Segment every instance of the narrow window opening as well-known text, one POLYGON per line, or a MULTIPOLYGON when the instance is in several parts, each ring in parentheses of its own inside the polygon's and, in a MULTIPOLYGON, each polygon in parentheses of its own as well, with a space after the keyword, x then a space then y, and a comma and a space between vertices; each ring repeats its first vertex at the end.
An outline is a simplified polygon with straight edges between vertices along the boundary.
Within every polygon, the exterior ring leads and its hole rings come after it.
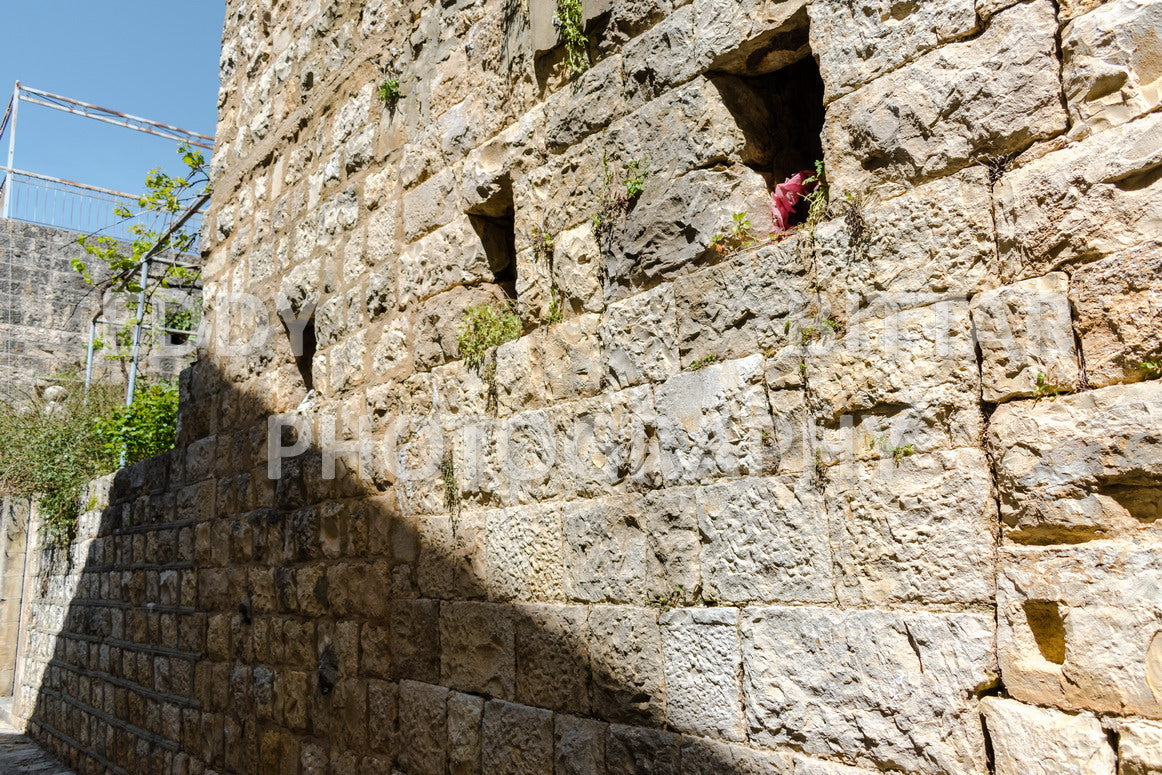
POLYGON ((480 240, 493 277, 492 281, 501 287, 507 297, 513 300, 517 299, 517 267, 515 243, 515 212, 510 181, 506 177, 496 184, 494 194, 485 202, 467 213, 475 231, 480 240))
POLYGON ((291 310, 281 310, 279 314, 286 328, 293 358, 306 391, 313 390, 313 362, 317 347, 317 340, 314 316, 314 306, 302 310, 297 314, 291 310))
POLYGON ((1048 661, 1059 665, 1064 663, 1066 655, 1066 638, 1063 618, 1056 602, 1041 600, 1028 600, 1023 605, 1026 619, 1038 649, 1043 657, 1048 661))

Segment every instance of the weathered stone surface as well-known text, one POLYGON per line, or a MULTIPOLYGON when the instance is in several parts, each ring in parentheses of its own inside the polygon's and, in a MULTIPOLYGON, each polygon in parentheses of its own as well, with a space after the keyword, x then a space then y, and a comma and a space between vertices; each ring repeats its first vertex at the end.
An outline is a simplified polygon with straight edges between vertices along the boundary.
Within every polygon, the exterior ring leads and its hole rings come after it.
POLYGON ((1120 726, 1118 741, 1118 759, 1119 775, 1156 775, 1162 771, 1162 724, 1140 721, 1132 721, 1120 726))
POLYGON ((608 382, 619 389, 646 382, 664 381, 679 371, 676 322, 673 287, 667 284, 609 305, 607 314, 603 317, 600 332, 606 360, 605 374, 608 382))
POLYGON ((990 422, 990 444, 994 456, 1002 519, 1009 529, 1009 537, 1024 543, 1073 543, 1124 531, 1134 532, 1160 517, 1158 475, 1162 468, 1162 447, 1159 442, 1162 419, 1162 383, 1155 381, 1126 386, 1115 386, 1057 399, 1006 405, 999 408, 990 422))
POLYGON ((830 469, 825 490, 837 578, 836 587, 841 601, 852 605, 877 605, 892 602, 958 603, 985 603, 993 598, 995 502, 992 497, 989 467, 984 454, 972 448, 886 460, 830 469))
POLYGON ((796 755, 794 759, 794 775, 871 775, 872 770, 854 767, 842 764, 796 755))
POLYGON ((746 479, 705 488, 698 493, 699 530, 702 536, 702 593, 707 600, 721 602, 826 602, 834 599, 830 552, 823 501, 818 493, 791 476, 759 479, 746 479))
POLYGON ((468 308, 484 304, 498 306, 507 301, 503 291, 498 285, 489 283, 484 285, 455 287, 418 305, 414 325, 413 355, 417 369, 426 370, 459 357, 458 332, 468 308))
POLYGON ((859 309, 862 314, 879 314, 997 287, 1000 273, 996 251, 990 187, 986 169, 971 167, 960 172, 923 185, 882 203, 867 202, 859 191, 846 190, 854 199, 835 203, 832 212, 842 216, 821 224, 816 231, 819 282, 835 310, 859 309))
POLYGON ((999 402, 1053 392, 1073 392, 1081 385, 1069 301, 1069 278, 1061 271, 978 294, 972 301, 972 317, 978 345, 981 351, 982 394, 985 401, 999 402))
POLYGON ((594 720, 556 714, 554 718, 555 724, 555 773, 562 775, 602 775, 606 772, 605 763, 605 739, 608 733, 608 724, 594 720))
POLYGON ((1077 268, 1073 273, 1069 296, 1077 315, 1077 326, 1089 384, 1096 387, 1162 376, 1162 370, 1143 365, 1162 363, 1162 243, 1152 242, 1077 268))
POLYGON ((669 726, 681 732, 727 740, 740 741, 746 739, 741 698, 741 656, 738 629, 738 610, 730 608, 714 609, 681 608, 662 614, 659 620, 662 638, 666 689, 666 715, 669 726))
POLYGON ((793 240, 749 251, 728 261, 674 281, 675 306, 678 322, 678 343, 682 366, 687 367, 709 356, 721 360, 746 356, 784 342, 787 338, 788 324, 803 319, 808 295, 807 281, 800 258, 798 242, 793 240))
POLYGON ((640 508, 641 518, 646 536, 646 582, 650 599, 666 598, 679 590, 692 598, 701 588, 700 551, 700 537, 694 487, 686 488, 672 488, 648 493, 642 500, 640 508))
POLYGON ((1053 4, 1044 1, 1015 6, 993 17, 984 33, 970 40, 948 44, 830 104, 824 132, 829 181, 834 188, 859 193, 899 194, 907 188, 906 181, 921 182, 974 164, 982 152, 1001 154, 1020 150, 1032 142, 1058 134, 1066 129, 1066 116, 1060 100, 1059 66, 1055 51, 1057 23, 1053 4))
MULTIPOLYGON (((449 695, 447 707, 448 731, 448 770, 451 775, 477 775, 481 773, 481 754, 482 750, 481 725, 485 701, 480 697, 454 692, 449 695)), ((370 718, 371 725, 378 723, 378 719, 370 718)))
POLYGON ((513 699, 515 692, 515 661, 513 625, 506 611, 499 606, 485 603, 455 602, 441 606, 440 630, 442 683, 451 688, 479 693, 505 699, 513 699))
POLYGON ((1066 26, 1062 41, 1064 87, 1074 128, 1072 134, 1085 135, 1127 121, 1156 107, 1162 99, 1162 64, 1155 55, 1162 42, 1158 34, 1162 26, 1162 4, 1148 0, 1118 0, 1079 16, 1066 26))
POLYGON ((546 601, 562 599, 561 533, 560 514, 556 507, 529 506, 489 511, 486 518, 485 550, 489 595, 498 600, 546 601))
POLYGON ((1071 546, 1051 547, 1014 547, 1002 553, 998 583, 998 648, 1005 687, 1015 699, 1067 708, 1138 714, 1162 719, 1162 640, 1157 635, 1162 617, 1162 596, 1158 595, 1159 563, 1156 543, 1125 540, 1097 540, 1071 546))
POLYGON ((588 602, 637 603, 646 597, 646 538, 635 503, 621 498, 608 498, 562 506, 562 521, 564 576, 564 588, 567 599, 588 602))
POLYGON ((500 267, 490 266, 489 251, 501 246, 486 245, 489 234, 477 230, 468 215, 460 215, 446 225, 402 249, 398 258, 398 273, 399 303, 404 306, 426 299, 453 286, 493 281, 494 274, 500 267))
POLYGON ((1155 112, 1023 163, 1001 177, 995 190, 998 245, 1007 282, 1040 275, 1074 261, 1082 261, 1116 253, 1155 239, 1162 230, 1162 185, 1153 172, 1162 160, 1162 153, 1153 139, 1162 131, 1162 113, 1155 112))
POLYGON ((446 688, 408 681, 402 681, 399 688, 401 763, 406 769, 425 775, 443 775, 447 758, 447 703, 450 693, 446 688))
POLYGON ((587 610, 581 606, 526 605, 518 607, 514 616, 516 643, 516 698, 518 702, 565 712, 587 713, 590 707, 589 694, 590 675, 588 651, 586 644, 587 610))
POLYGON ((540 775, 553 770, 553 715, 550 711, 518 705, 498 700, 490 700, 485 706, 481 734, 483 745, 482 768, 483 772, 510 775, 540 775))
POLYGON ((820 70, 827 88, 829 102, 945 43, 970 34, 977 29, 976 9, 972 0, 957 0, 937 6, 932 4, 899 5, 883 0, 858 6, 841 3, 815 3, 809 7, 811 19, 811 49, 819 53, 820 70))
POLYGON ((973 693, 991 684, 996 675, 992 650, 993 628, 991 615, 837 610, 801 607, 748 610, 742 624, 744 688, 751 741, 766 746, 793 744, 805 752, 822 755, 841 750, 849 757, 916 772, 985 772, 984 743, 973 693))
POLYGON ((736 744, 725 743, 705 738, 685 737, 682 741, 681 755, 682 771, 684 775, 716 775, 723 772, 729 772, 735 775, 790 775, 792 767, 789 754, 782 752, 757 750, 736 744))
POLYGON ((996 775, 1056 775, 1060 773, 1076 773, 1080 775, 1114 775, 1117 758, 1098 720, 1090 714, 1075 715, 1030 706, 1011 700, 987 696, 982 701, 982 707, 993 749, 996 775))
POLYGON ((696 371, 676 375, 657 387, 655 394, 662 477, 668 485, 698 483, 722 476, 756 475, 766 470, 761 433, 771 431, 772 422, 762 379, 762 356, 753 355, 746 358, 708 365, 696 371))
POLYGON ((592 663, 592 693, 594 714, 611 721, 633 723, 662 720, 664 716, 664 683, 660 634, 655 611, 638 608, 603 606, 594 606, 589 613, 589 646, 592 663))
POLYGON ((606 742, 606 754, 607 772, 611 775, 677 775, 681 772, 679 738, 673 733, 653 729, 615 724, 609 726, 606 742))

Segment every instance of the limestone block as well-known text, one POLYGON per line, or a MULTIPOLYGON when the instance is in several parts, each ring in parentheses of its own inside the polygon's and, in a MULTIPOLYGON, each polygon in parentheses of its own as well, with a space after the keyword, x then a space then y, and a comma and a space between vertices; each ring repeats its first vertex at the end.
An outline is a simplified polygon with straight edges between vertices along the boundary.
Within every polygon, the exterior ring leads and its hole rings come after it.
POLYGON ((772 432, 772 423, 763 383, 763 359, 759 354, 748 357, 709 366, 674 376, 656 388, 657 423, 662 478, 669 485, 700 483, 721 476, 741 476, 762 474, 765 468, 762 434, 772 432))
POLYGON ((722 360, 745 356, 784 342, 788 337, 788 324, 802 320, 808 300, 808 281, 796 241, 789 241, 746 252, 732 259, 678 279, 673 283, 678 324, 678 342, 682 366, 688 366, 709 356, 722 360))
POLYGON ((1159 478, 1162 474, 1162 446, 1158 445, 1162 421, 1162 383, 1154 381, 1125 386, 1115 386, 1047 401, 1002 405, 992 417, 989 442, 994 459, 1001 514, 1010 538, 1025 543, 1072 543, 1123 531, 1134 532, 1160 517, 1159 478))
POLYGON ((1123 540, 1099 540, 1063 547, 1013 547, 1002 553, 998 583, 998 651, 1006 688, 1015 699, 1060 707, 1162 718, 1162 639, 1157 635, 1162 617, 1162 596, 1158 595, 1159 563, 1156 544, 1123 540))
POLYGON ((826 602, 834 599, 830 551, 823 500, 813 488, 802 487, 795 477, 784 476, 759 479, 746 479, 705 488, 698 493, 699 526, 702 537, 701 566, 704 598, 717 602, 826 602))
POLYGON ((577 227, 565 230, 556 235, 552 263, 551 282, 561 296, 562 312, 575 311, 600 312, 604 306, 601 251, 593 234, 592 225, 586 222, 577 227))
POLYGON ((402 207, 404 240, 410 243, 430 231, 450 223, 464 212, 463 203, 458 196, 459 190, 459 167, 447 166, 414 188, 404 193, 402 207))
POLYGON ((681 774, 679 737, 673 733, 643 727, 614 724, 609 727, 606 742, 606 760, 608 775, 637 775, 644 772, 653 775, 676 775, 681 774))
POLYGON ((485 551, 489 597, 498 600, 547 601, 562 599, 561 522, 559 507, 534 505, 509 509, 490 510, 486 516, 485 551))
POLYGON ((784 752, 755 750, 741 745, 727 743, 705 738, 683 737, 681 751, 683 775, 716 775, 727 772, 737 775, 791 775, 791 756, 784 752))
POLYGON ((979 380, 968 305, 962 301, 949 301, 897 313, 882 319, 849 322, 845 335, 836 341, 826 338, 808 345, 806 360, 808 379, 826 419, 873 410, 894 415, 904 406, 917 414, 920 427, 934 426, 943 430, 955 447, 975 443, 982 424, 977 406, 979 380))
POLYGON ((627 107, 631 110, 665 93, 674 87, 691 79, 704 69, 704 64, 691 55, 701 34, 695 28, 695 4, 687 3, 678 8, 650 28, 627 43, 622 50, 627 107))
MULTIPOLYGON (((867 314, 883 315, 896 309, 915 307, 952 296, 965 296, 998 286, 1000 272, 996 251, 990 188, 985 169, 973 167, 918 187, 880 204, 856 199, 853 216, 850 204, 842 201, 832 206, 837 217, 820 225, 815 233, 818 282, 833 308, 867 310, 867 314), (862 218, 862 224, 855 224, 854 217, 862 218)), ((836 189, 833 198, 843 193, 836 189)))
POLYGON ((559 152, 576 143, 584 137, 607 127, 625 111, 622 59, 618 54, 603 59, 579 76, 570 80, 546 100, 544 108, 547 124, 545 129, 546 147, 552 152, 559 152))
POLYGON ((552 771, 554 735, 553 728, 553 715, 550 711, 518 705, 498 700, 490 700, 485 706, 481 735, 483 743, 482 771, 489 773, 504 773, 508 775, 540 775, 552 771))
POLYGON ((679 608, 662 614, 659 619, 662 637, 666 691, 666 718, 672 728, 681 732, 727 740, 742 741, 746 736, 740 692, 741 656, 738 629, 738 610, 731 608, 679 608))
POLYGON ((637 603, 646 598, 646 537, 634 502, 618 497, 565 504, 562 508, 562 520, 564 575, 564 590, 567 599, 588 602, 637 603))
POLYGON ((1142 364, 1162 362, 1162 243, 1153 242, 1077 268, 1071 277, 1070 300, 1075 310, 1088 383, 1096 387, 1161 376, 1157 370, 1149 369, 1142 364))
POLYGON ((1073 134, 1083 135, 1122 123, 1152 110, 1162 101, 1162 64, 1154 54, 1162 44, 1162 4, 1151 0, 1118 0, 1104 5, 1076 18, 1066 26, 1062 41, 1064 87, 1074 125, 1073 134))
POLYGON ((1114 775, 1116 764, 1114 752, 1098 720, 1090 714, 1067 714, 1059 711, 1034 707, 1000 697, 985 697, 981 704, 993 748, 996 775, 1114 775))
POLYGON ((850 605, 878 605, 891 602, 956 603, 987 603, 993 599, 995 567, 994 530, 996 508, 992 495, 990 467, 984 453, 973 447, 943 452, 910 456, 897 462, 888 460, 829 469, 825 491, 840 601, 850 605))
POLYGON ((701 589, 700 558, 700 538, 694 488, 668 488, 647 493, 640 501, 640 517, 646 537, 646 574, 647 596, 651 599, 666 598, 681 590, 681 597, 692 597, 701 589))
POLYGON ((390 631, 392 660, 391 665, 392 677, 435 682, 439 680, 440 664, 440 655, 438 646, 439 620, 438 602, 430 600, 393 600, 391 606, 390 631))
POLYGON ((544 163, 530 169, 521 177, 513 181, 514 210, 527 226, 520 231, 527 235, 534 226, 554 235, 588 220, 599 208, 605 180, 602 159, 607 157, 608 151, 602 135, 594 134, 559 154, 549 156, 544 163))
POLYGON ((605 379, 616 388, 624 388, 644 382, 661 382, 678 373, 677 331, 672 284, 664 284, 659 287, 611 304, 601 321, 600 335, 605 357, 605 379))
POLYGON ((555 772, 559 775, 605 775, 605 740, 609 725, 595 720, 562 715, 555 715, 555 772))
POLYGON ((796 755, 794 759, 794 775, 872 775, 874 771, 850 766, 833 762, 796 755))
POLYGON ((541 605, 519 605, 514 612, 516 644, 516 697, 518 702, 563 712, 585 714, 589 712, 589 659, 586 645, 587 611, 581 606, 541 605))
POLYGON ((808 25, 806 0, 731 0, 725 3, 714 0, 694 0, 694 28, 697 32, 693 58, 701 67, 713 71, 735 72, 749 75, 771 72, 800 59, 808 51, 807 30, 808 25))
POLYGON ((453 286, 493 281, 495 267, 491 267, 484 243, 486 234, 478 233, 468 215, 457 215, 446 225, 404 247, 398 256, 398 276, 399 304, 405 307, 424 300, 453 286))
POLYGON ((749 213, 756 233, 763 234, 770 232, 770 205, 765 182, 758 173, 737 163, 720 168, 696 170, 671 178, 658 175, 647 178, 643 192, 623 218, 615 221, 608 239, 606 271, 608 280, 605 297, 611 301, 629 295, 635 288, 648 287, 663 279, 691 270, 712 254, 710 239, 730 223, 735 212, 749 213))
POLYGON ((1009 281, 1042 274, 1071 262, 1110 255, 1157 238, 1162 228, 1162 185, 1153 171, 1162 161, 1162 151, 1154 140, 1162 131, 1162 113, 1151 113, 1034 159, 1001 176, 995 189, 998 244, 1005 276, 1009 281))
POLYGON ((873 84, 836 100, 828 105, 824 144, 831 187, 867 195, 874 190, 883 195, 902 193, 910 182, 928 180, 974 164, 982 153, 1002 154, 1022 149, 1033 141, 1055 135, 1066 129, 1066 115, 1060 99, 1059 66, 1055 51, 1057 21, 1053 4, 1045 0, 1016 6, 994 16, 984 33, 967 41, 950 43, 876 80, 873 84))
POLYGON ((956 0, 938 5, 932 4, 899 5, 883 0, 858 6, 841 3, 814 3, 809 7, 810 19, 811 50, 818 53, 820 72, 826 86, 827 100, 831 101, 945 43, 975 32, 977 27, 976 9, 972 0, 956 0))
POLYGON ((595 606, 590 609, 588 642, 592 664, 592 697, 594 714, 609 721, 631 723, 660 722, 664 717, 664 687, 661 641, 656 612, 648 609, 612 606, 595 606))
POLYGON ((978 294, 972 301, 972 318, 981 355, 982 395, 985 401, 1000 402, 1019 397, 1037 396, 1048 391, 1074 392, 1081 384, 1069 299, 1069 278, 1061 271, 978 294))
MULTIPOLYGON (((481 775, 481 757, 482 753, 481 726, 485 701, 482 697, 454 692, 449 695, 447 706, 448 736, 448 772, 452 775, 481 775)), ((373 717, 370 721, 373 726, 378 721, 373 717)))
MULTIPOLYGON (((649 386, 644 385, 561 406, 553 412, 554 431, 550 434, 561 441, 555 466, 549 468, 550 485, 546 490, 572 498, 605 496, 611 492, 658 486, 660 482, 658 470, 659 444, 654 430, 657 426, 653 396, 649 386)), ((531 480, 535 480, 538 474, 528 465, 518 463, 528 471, 531 480)), ((544 440, 543 444, 546 448, 552 440, 544 440)))
POLYGON ((1129 721, 1121 726, 1118 741, 1118 775, 1157 775, 1162 772, 1162 724, 1142 721, 1129 721))
POLYGON ((513 624, 503 607, 491 604, 471 602, 449 602, 442 605, 440 613, 441 683, 451 688, 478 693, 511 700, 515 694, 515 660, 513 624))
POLYGON ((567 401, 594 395, 599 392, 602 384, 603 360, 598 330, 600 319, 597 314, 584 314, 570 318, 543 331, 540 342, 548 397, 552 401, 567 401))
POLYGON ((807 754, 830 755, 836 751, 878 767, 890 767, 921 773, 985 773, 985 747, 973 694, 995 680, 992 614, 868 611, 796 607, 747 610, 742 623, 744 681, 747 717, 752 742, 766 747, 791 744, 807 754))
POLYGON ((447 701, 450 693, 446 688, 410 681, 402 681, 399 688, 400 750, 400 764, 409 771, 429 775, 444 775, 447 757, 447 701))
POLYGON ((496 350, 495 372, 496 400, 498 414, 505 416, 545 405, 549 393, 545 380, 544 365, 541 361, 543 349, 540 345, 543 334, 539 332, 500 345, 496 350))

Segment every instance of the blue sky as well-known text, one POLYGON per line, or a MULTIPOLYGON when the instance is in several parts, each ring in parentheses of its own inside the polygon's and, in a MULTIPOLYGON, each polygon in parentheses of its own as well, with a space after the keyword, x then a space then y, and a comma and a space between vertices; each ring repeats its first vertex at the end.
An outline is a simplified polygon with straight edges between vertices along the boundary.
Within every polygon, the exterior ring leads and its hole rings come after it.
MULTIPOLYGON (((0 0, 0 116, 17 79, 31 87, 210 135, 214 134, 218 84, 218 68, 224 7, 222 0, 0 0)), ((176 171, 181 167, 172 142, 22 102, 18 129, 16 167, 133 193, 140 191, 146 171, 158 165, 176 171)), ((7 139, 5 135, 0 162, 7 158, 7 139)))

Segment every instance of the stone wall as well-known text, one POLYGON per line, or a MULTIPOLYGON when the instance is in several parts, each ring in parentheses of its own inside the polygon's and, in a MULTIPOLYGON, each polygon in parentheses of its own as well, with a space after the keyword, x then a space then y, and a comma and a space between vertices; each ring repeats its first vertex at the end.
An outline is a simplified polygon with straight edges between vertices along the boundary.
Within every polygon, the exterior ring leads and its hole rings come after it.
MULTIPOLYGON (((0 395, 9 400, 27 400, 62 375, 74 381, 83 375, 90 320, 99 312, 101 297, 69 264, 74 260, 91 261, 77 242, 78 233, 12 220, 0 219, 0 395)), ((142 367, 146 374, 174 377, 187 362, 193 344, 172 344, 159 333, 154 340, 147 339, 142 367)), ((110 345, 96 355, 95 375, 99 380, 124 383, 123 363, 106 358, 115 348, 116 327, 110 325, 99 325, 98 336, 110 345)), ((199 301, 186 292, 172 289, 157 294, 167 301, 159 303, 153 323, 161 324, 164 304, 196 305, 199 301)), ((109 298, 104 318, 122 326, 132 317, 119 299, 109 298)))
POLYGON ((583 2, 593 67, 572 76, 553 34, 552 5, 484 0, 430 4, 234 0, 228 4, 206 299, 213 330, 199 362, 184 374, 181 440, 174 454, 121 472, 66 564, 45 567, 33 636, 42 669, 22 686, 33 733, 83 773, 788 773, 1136 773, 1162 770, 1162 582, 1157 524, 1162 496, 1162 268, 1157 35, 1162 3, 1137 0, 878 2, 583 2), (823 221, 771 242, 770 187, 824 156, 832 203, 823 221), (512 299, 525 330, 470 369, 456 340, 469 306, 512 299), (748 215, 755 241, 726 238, 738 212, 748 215), (617 198, 649 160, 640 197, 617 198), (398 77, 401 98, 379 102, 376 87, 398 77))

